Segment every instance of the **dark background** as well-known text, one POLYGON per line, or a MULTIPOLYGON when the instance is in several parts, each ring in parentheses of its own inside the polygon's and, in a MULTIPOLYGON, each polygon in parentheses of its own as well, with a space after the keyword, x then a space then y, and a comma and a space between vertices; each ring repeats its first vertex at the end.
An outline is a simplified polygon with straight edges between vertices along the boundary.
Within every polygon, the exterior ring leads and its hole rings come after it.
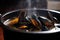
MULTIPOLYGON (((24 2, 27 0, 0 0, 0 13, 2 13, 2 14, 6 12, 11 11, 17 9, 26 8, 28 5, 25 3, 24 2), (20 3, 24 3, 25 4, 22 4, 20 3), (23 7, 23 5, 24 5, 24 6, 23 7)), ((47 0, 39 0, 39 3, 38 4, 40 5, 39 8, 47 8, 47 0)), ((33 3, 32 6, 33 6, 37 3, 33 3)), ((35 0, 31 0, 34 2, 35 2, 35 0)))

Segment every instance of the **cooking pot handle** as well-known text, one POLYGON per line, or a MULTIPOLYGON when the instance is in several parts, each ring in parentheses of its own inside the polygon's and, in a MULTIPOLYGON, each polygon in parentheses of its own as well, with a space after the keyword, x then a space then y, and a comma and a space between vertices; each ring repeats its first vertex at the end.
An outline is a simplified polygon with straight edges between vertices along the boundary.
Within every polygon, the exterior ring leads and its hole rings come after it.
POLYGON ((0 20, 1 22, 1 17, 2 15, 0 13, 0 20))
POLYGON ((1 13, 0 15, 1 17, 1 13))
POLYGON ((2 14, 0 14, 0 26, 2 23, 1 22, 1 18, 2 14))

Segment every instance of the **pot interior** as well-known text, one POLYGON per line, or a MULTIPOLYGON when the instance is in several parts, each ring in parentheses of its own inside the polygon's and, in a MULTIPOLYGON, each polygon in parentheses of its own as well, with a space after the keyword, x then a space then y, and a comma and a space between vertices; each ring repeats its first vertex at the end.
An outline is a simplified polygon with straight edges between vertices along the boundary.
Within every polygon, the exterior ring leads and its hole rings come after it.
POLYGON ((5 25, 4 27, 10 30, 15 31, 26 33, 52 33, 57 32, 56 30, 56 26, 58 28, 60 27, 60 25, 57 26, 54 24, 60 24, 60 20, 59 16, 60 18, 60 14, 57 10, 57 13, 54 9, 54 11, 49 10, 45 10, 41 9, 43 10, 16 10, 9 12, 5 13, 1 18, 1 22, 5 25), (44 23, 48 22, 47 23, 47 24, 44 23), (50 14, 49 15, 49 13, 50 13, 50 14), (51 17, 50 18, 50 16, 51 16, 51 17), (39 17, 40 17, 40 18, 39 19, 39 17), (52 21, 52 19, 53 19, 53 20, 52 21), (22 20, 23 20, 23 21, 22 22, 22 20), (49 22, 50 22, 50 23, 49 24, 49 22), (51 25, 50 26, 50 24, 51 24, 51 25), (56 31, 53 31, 54 30, 56 31))

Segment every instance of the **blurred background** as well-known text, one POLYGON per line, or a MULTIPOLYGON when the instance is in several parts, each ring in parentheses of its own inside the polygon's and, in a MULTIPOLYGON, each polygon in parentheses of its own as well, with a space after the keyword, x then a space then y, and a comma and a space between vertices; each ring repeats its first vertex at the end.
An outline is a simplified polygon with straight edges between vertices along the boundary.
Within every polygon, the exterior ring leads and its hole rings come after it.
POLYGON ((48 5, 48 9, 60 10, 60 0, 47 0, 48 4, 47 7, 48 5))
MULTIPOLYGON (((3 13, 17 9, 24 8, 26 8, 28 5, 27 0, 0 0, 0 13, 3 13), (24 5, 24 6, 23 7, 23 5, 24 5)), ((35 7, 37 3, 39 6, 37 7, 42 8, 49 9, 60 10, 60 0, 37 0, 40 2, 36 3, 36 0, 31 0, 32 2, 32 8, 34 5, 35 7)))
MULTIPOLYGON (((6 12, 11 11, 17 9, 26 8, 27 7, 29 2, 28 3, 26 2, 30 0, 0 0, 0 13, 2 13, 2 14, 6 12)), ((32 7, 36 6, 38 4, 39 9, 40 8, 44 8, 47 9, 47 0, 31 0, 32 5, 30 6, 32 7), (36 1, 37 1, 37 2, 36 3, 36 1)))

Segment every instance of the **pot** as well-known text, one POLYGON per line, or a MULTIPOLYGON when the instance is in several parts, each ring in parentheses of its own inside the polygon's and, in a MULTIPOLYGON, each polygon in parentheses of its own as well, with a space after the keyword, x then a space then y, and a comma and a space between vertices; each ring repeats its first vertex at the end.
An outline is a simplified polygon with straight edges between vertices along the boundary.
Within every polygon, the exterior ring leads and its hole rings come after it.
MULTIPOLYGON (((20 12, 21 12, 21 10, 26 10, 26 9, 18 9, 18 10, 13 10, 13 11, 11 11, 4 14, 4 15, 1 15, 1 22, 2 24, 1 25, 3 25, 4 28, 8 30, 14 31, 14 32, 20 32, 21 33, 22 32, 22 33, 30 33, 30 34, 47 34, 47 33, 55 33, 60 31, 60 28, 59 27, 60 27, 60 18, 59 18, 60 17, 60 12, 59 11, 55 11, 56 10, 40 9, 36 11, 39 11, 40 12, 40 16, 41 14, 43 15, 43 14, 47 15, 45 13, 50 12, 53 15, 53 18, 55 18, 56 19, 57 18, 58 22, 57 23, 54 23, 54 27, 52 27, 52 29, 49 29, 45 31, 37 31, 35 32, 35 31, 30 31, 30 32, 23 32, 17 29, 18 28, 10 27, 9 25, 7 25, 7 22, 9 22, 9 20, 14 19, 15 17, 18 17, 20 12), (44 13, 42 14, 42 13, 44 13), (54 30, 54 31, 53 31, 54 30)), ((28 15, 29 16, 29 15, 31 16, 30 14, 28 15)), ((44 28, 45 30, 46 28, 44 28)), ((30 9, 31 10, 31 9, 30 9)), ((37 14, 38 14, 38 13, 37 14)), ((25 14, 24 14, 25 15, 25 14)), ((21 16, 21 15, 20 15, 21 16)), ((26 15, 27 16, 27 15, 26 15)), ((42 28, 43 28, 43 27, 42 28)))

